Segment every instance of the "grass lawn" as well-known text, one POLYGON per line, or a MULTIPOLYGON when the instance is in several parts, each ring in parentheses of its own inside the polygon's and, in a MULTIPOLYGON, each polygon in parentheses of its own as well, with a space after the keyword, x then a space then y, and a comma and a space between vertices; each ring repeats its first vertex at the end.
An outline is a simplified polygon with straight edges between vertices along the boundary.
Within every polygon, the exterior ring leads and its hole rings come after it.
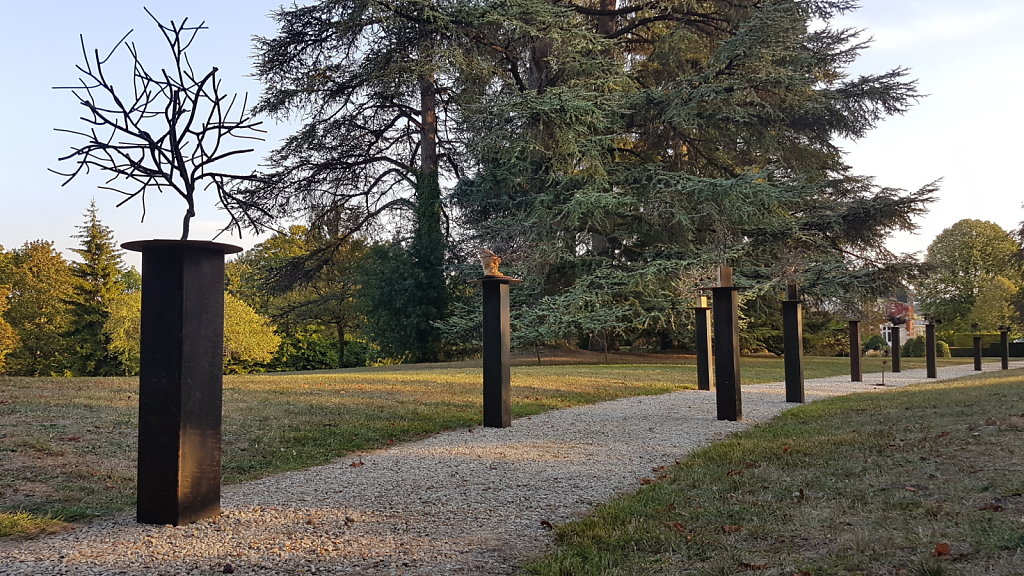
MULTIPOLYGON (((478 367, 433 365, 344 370, 335 372, 233 376, 224 377, 223 482, 232 483, 324 463, 353 452, 378 448, 450 429, 481 424, 481 375, 478 367)), ((46 531, 70 521, 127 510, 134 506, 138 389, 136 378, 0 378, 0 536, 46 531)), ((635 395, 657 394, 695 387, 693 357, 612 357, 612 361, 634 363, 602 365, 554 365, 518 366, 513 369, 513 416, 517 418, 553 409, 635 395)), ((743 358, 742 367, 743 384, 783 380, 783 361, 778 358, 743 358)), ((807 357, 804 370, 807 378, 848 373, 848 359, 807 357)), ((883 369, 880 358, 865 358, 864 373, 883 369)), ((923 359, 906 358, 903 368, 923 367, 923 359)), ((951 364, 971 359, 944 359, 951 364)))
POLYGON ((652 472, 652 483, 600 507, 586 519, 556 528, 557 549, 524 568, 529 575, 717 575, 748 574, 799 576, 856 575, 887 576, 1021 576, 1024 570, 1024 372, 1016 370, 873 394, 861 394, 824 400, 794 408, 768 423, 737 434, 663 470, 652 472))

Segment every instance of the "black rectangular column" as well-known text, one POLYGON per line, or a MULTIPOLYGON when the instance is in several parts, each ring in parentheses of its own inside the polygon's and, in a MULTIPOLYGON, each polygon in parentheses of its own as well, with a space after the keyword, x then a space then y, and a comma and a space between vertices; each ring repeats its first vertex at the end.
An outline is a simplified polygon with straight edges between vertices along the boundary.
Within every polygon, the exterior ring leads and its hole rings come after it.
POLYGON ((934 323, 929 322, 926 326, 926 366, 927 378, 937 378, 936 344, 935 327, 934 323))
POLYGON ((1008 330, 1000 326, 1000 345, 1001 367, 1002 370, 1009 370, 1009 345, 1008 330))
POLYGON ((480 280, 483 294, 483 426, 501 428, 511 426, 510 357, 510 334, 509 283, 508 279, 497 277, 486 277, 480 280))
POLYGON ((802 320, 802 303, 798 298, 797 287, 791 284, 787 289, 787 300, 783 301, 783 329, 786 402, 799 403, 805 402, 804 374, 802 365, 803 355, 802 320))
POLYGON ((139 248, 142 253, 142 305, 139 416, 137 521, 141 523, 182 525, 219 514, 220 508, 224 282, 224 249, 222 245, 202 242, 147 241, 125 244, 128 249, 139 248))
POLYGON ((900 326, 894 325, 890 328, 891 340, 892 373, 897 373, 901 372, 901 368, 900 364, 901 356, 900 326))
POLYGON ((861 362, 861 350, 862 344, 859 329, 859 321, 855 320, 849 320, 849 348, 850 356, 851 382, 863 382, 861 362))
POLYGON ((713 344, 716 388, 717 419, 722 420, 737 421, 742 419, 742 405, 740 383, 738 308, 738 289, 732 286, 731 269, 723 266, 720 275, 720 286, 712 288, 713 305, 712 305, 714 340, 713 344))
POLYGON ((715 386, 715 382, 712 361, 712 337, 711 308, 707 306, 707 300, 706 296, 700 296, 698 306, 694 308, 695 318, 695 337, 697 381, 697 390, 712 390, 715 386))

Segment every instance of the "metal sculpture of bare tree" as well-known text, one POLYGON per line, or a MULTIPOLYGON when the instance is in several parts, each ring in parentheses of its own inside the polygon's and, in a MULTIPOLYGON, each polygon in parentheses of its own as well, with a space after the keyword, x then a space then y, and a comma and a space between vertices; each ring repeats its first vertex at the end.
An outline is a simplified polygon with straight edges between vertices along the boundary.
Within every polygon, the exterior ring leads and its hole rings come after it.
POLYGON ((197 189, 215 189, 219 206, 226 210, 231 219, 226 228, 242 229, 243 224, 253 224, 251 214, 262 212, 261 208, 245 200, 239 192, 240 185, 254 181, 257 176, 225 173, 213 166, 227 158, 248 152, 253 149, 230 149, 226 145, 231 138, 261 140, 260 124, 248 110, 245 96, 238 109, 238 94, 223 95, 217 67, 200 76, 194 72, 186 53, 200 30, 206 29, 205 22, 195 26, 187 25, 187 17, 178 24, 163 25, 147 8, 147 13, 159 28, 171 52, 172 66, 152 75, 141 62, 136 44, 127 41, 130 30, 104 58, 97 49, 89 54, 82 39, 83 64, 75 66, 82 75, 77 86, 57 87, 71 91, 89 112, 80 118, 89 126, 84 131, 57 129, 86 138, 87 142, 59 160, 72 160, 77 164, 71 172, 53 171, 66 177, 65 185, 77 176, 95 169, 111 177, 99 188, 112 190, 125 196, 118 206, 138 197, 142 204, 142 220, 146 217, 146 192, 173 190, 187 205, 182 225, 182 240, 188 239, 190 221, 196 214, 194 197, 197 189), (133 63, 131 92, 117 89, 105 66, 122 45, 130 53, 133 63), (110 184, 122 180, 118 187, 110 184))

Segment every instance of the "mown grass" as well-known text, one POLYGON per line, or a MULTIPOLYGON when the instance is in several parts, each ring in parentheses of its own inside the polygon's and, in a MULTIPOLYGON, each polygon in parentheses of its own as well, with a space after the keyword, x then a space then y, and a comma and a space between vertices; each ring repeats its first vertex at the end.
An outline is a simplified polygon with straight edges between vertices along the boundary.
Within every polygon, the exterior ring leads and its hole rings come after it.
MULTIPOLYGON (((227 484, 325 463, 354 452, 378 448, 450 429, 479 425, 481 418, 481 378, 479 368, 460 368, 437 365, 349 370, 321 373, 231 376, 224 378, 223 477, 227 484)), ((10 528, 13 518, 73 521, 130 509, 134 506, 138 386, 135 378, 0 378, 0 523, 0 536, 37 532, 37 528, 10 528)), ((647 364, 516 366, 513 371, 513 416, 517 418, 553 409, 635 395, 657 394, 695 387, 693 359, 652 359, 647 364)), ((769 382, 783 379, 783 361, 777 358, 743 358, 743 383, 769 382)), ((806 358, 806 378, 848 373, 848 358, 806 358)), ((865 359, 864 372, 882 370, 881 358, 865 359)), ((921 359, 904 359, 906 369, 924 364, 921 359)))
POLYGON ((585 520, 556 528, 557 549, 523 569, 529 575, 717 575, 748 574, 799 576, 855 575, 906 576, 964 575, 1019 576, 1024 573, 1024 394, 1022 371, 1014 371, 886 392, 834 398, 795 408, 769 423, 735 435, 653 475, 658 481, 602 506, 585 520))

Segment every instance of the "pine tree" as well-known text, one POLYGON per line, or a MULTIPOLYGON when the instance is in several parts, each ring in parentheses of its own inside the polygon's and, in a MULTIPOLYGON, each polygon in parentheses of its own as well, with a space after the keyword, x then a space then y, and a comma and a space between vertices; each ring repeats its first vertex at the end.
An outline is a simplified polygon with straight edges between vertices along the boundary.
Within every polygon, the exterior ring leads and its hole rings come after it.
POLYGON ((109 317, 111 302, 125 290, 120 281, 124 273, 123 252, 116 246, 112 231, 101 223, 94 200, 85 214, 85 223, 77 228, 80 232, 72 237, 81 240, 80 247, 72 250, 81 260, 70 263, 75 280, 69 302, 71 306, 71 324, 67 334, 72 352, 72 371, 78 375, 98 376, 123 374, 125 370, 118 358, 110 349, 110 337, 104 330, 109 317))

